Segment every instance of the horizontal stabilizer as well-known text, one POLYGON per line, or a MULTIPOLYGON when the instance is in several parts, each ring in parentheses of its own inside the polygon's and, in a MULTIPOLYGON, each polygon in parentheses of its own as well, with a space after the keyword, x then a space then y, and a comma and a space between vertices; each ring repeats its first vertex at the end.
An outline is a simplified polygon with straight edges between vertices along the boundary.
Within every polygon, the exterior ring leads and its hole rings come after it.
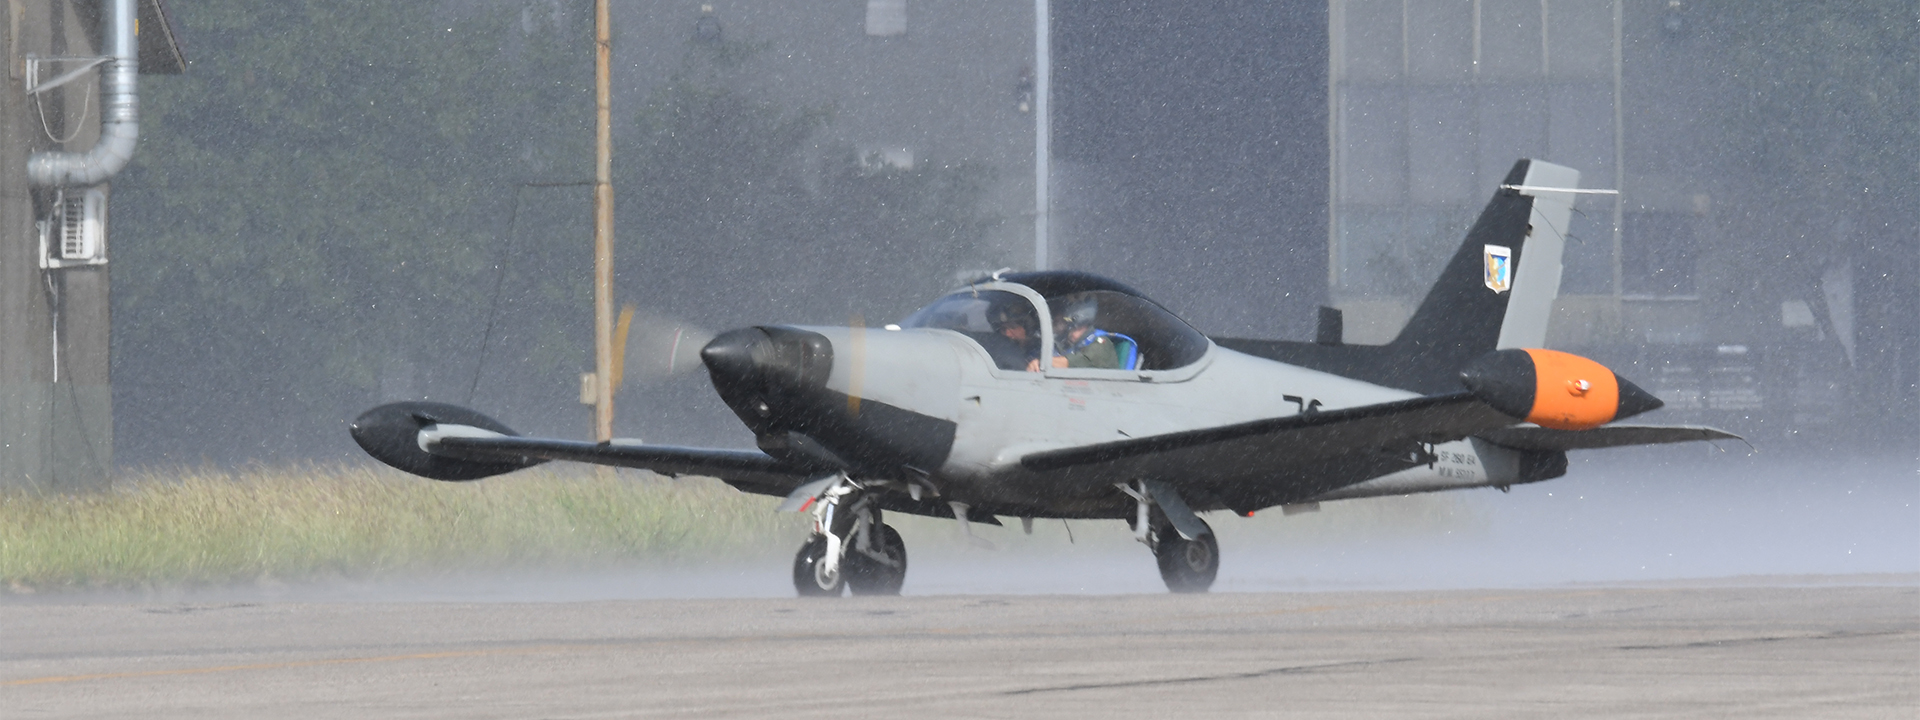
POLYGON ((1514 449, 1534 451, 1560 451, 1731 439, 1744 441, 1740 436, 1713 428, 1701 426, 1670 426, 1610 425, 1592 429, 1572 431, 1522 426, 1496 429, 1480 433, 1479 437, 1495 444, 1514 449))

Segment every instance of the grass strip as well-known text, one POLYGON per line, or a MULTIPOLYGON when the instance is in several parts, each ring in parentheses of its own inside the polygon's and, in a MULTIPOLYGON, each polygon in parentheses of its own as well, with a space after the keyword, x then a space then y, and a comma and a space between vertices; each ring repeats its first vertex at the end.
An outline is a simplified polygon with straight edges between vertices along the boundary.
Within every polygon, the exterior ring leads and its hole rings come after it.
MULTIPOLYGON (((810 529, 809 515, 773 513, 774 498, 743 494, 711 478, 670 480, 644 472, 603 473, 581 466, 545 466, 469 484, 433 482, 374 465, 304 465, 237 469, 147 470, 124 475, 110 492, 78 495, 0 492, 0 593, 197 586, 253 582, 396 576, 511 568, 578 569, 688 563, 791 554, 810 529)), ((1399 537, 1429 537, 1483 531, 1487 522, 1474 504, 1451 494, 1330 502, 1323 513, 1283 517, 1276 509, 1250 521, 1214 512, 1208 517, 1227 541, 1249 545, 1316 546, 1399 537)), ((1077 547, 1133 547, 1127 523, 1107 520, 1073 521, 1071 533, 1058 519, 1036 522, 1036 534, 982 527, 977 531, 1013 552, 1058 552, 1077 547)), ((970 550, 953 521, 889 514, 886 521, 898 526, 922 558, 970 550)))
POLYGON ((293 467, 144 471, 122 478, 111 491, 83 496, 20 492, 0 494, 0 592, 169 586, 514 567, 566 568, 707 560, 789 549, 807 532, 805 516, 773 514, 774 499, 744 494, 708 479, 671 480, 628 471, 611 478, 587 469, 534 469, 475 483, 435 483, 377 467, 308 465, 293 467))

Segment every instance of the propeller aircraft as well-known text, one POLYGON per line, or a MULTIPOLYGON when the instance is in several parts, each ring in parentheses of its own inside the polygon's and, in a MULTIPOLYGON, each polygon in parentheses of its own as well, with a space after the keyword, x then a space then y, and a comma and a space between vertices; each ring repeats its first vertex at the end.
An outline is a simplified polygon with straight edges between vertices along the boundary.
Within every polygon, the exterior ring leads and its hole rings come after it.
POLYGON ((998 525, 1001 518, 1056 518, 1123 520, 1152 553, 1171 592, 1205 592, 1215 580, 1221 552, 1203 513, 1225 510, 1247 517, 1260 510, 1338 500, 1532 483, 1565 475, 1567 451, 1737 437, 1709 427, 1627 425, 1617 421, 1660 407, 1661 401, 1591 359, 1543 348, 1579 173, 1551 163, 1522 159, 1512 168, 1401 333, 1385 346, 1345 344, 1336 314, 1323 310, 1321 335, 1314 343, 1207 337, 1135 289, 1098 275, 1067 271, 1004 272, 981 278, 885 328, 764 325, 727 331, 697 351, 721 399, 756 436, 758 449, 692 448, 619 440, 603 443, 527 437, 476 411, 436 402, 398 402, 371 409, 352 422, 351 435, 374 458, 409 473, 444 481, 473 481, 557 459, 717 478, 743 491, 785 498, 778 509, 812 513, 814 531, 793 560, 793 583, 799 595, 899 594, 906 575, 907 550, 884 513, 905 513, 998 525))

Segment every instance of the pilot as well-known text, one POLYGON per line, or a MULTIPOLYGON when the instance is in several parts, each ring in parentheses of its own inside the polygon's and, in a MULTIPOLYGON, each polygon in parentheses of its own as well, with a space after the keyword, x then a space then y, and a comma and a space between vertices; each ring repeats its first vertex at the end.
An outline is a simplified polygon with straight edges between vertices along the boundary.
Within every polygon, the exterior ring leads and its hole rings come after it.
POLYGON ((1132 364, 1131 359, 1124 361, 1119 346, 1122 340, 1127 347, 1126 355, 1133 356, 1131 339, 1096 329, 1093 325, 1098 309, 1097 301, 1094 297, 1062 298, 1063 308, 1054 320, 1056 346, 1052 365, 1057 368, 1121 369, 1132 364))
POLYGON ((1015 300, 1002 303, 991 309, 989 318, 995 331, 1017 346, 1026 371, 1039 372, 1040 342, 1038 319, 1032 307, 1023 300, 1015 300))

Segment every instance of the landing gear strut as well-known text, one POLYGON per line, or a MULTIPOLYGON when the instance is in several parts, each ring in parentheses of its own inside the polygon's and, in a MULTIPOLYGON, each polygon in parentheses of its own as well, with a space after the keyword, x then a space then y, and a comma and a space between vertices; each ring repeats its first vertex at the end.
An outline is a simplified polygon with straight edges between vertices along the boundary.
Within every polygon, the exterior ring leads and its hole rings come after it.
POLYGON ((899 595, 904 582, 907 558, 903 542, 895 529, 885 524, 877 524, 869 530, 870 547, 864 551, 856 544, 851 548, 842 564, 850 591, 856 595, 899 595))
POLYGON ((1206 593, 1217 577, 1219 560, 1218 545, 1210 526, 1191 511, 1175 492, 1166 486, 1137 481, 1132 484, 1118 484, 1120 490, 1136 500, 1137 513, 1132 523, 1136 538, 1153 552, 1164 583, 1173 593, 1206 593))
POLYGON ((814 505, 815 533, 802 545, 794 560, 793 579, 797 593, 803 597, 838 597, 845 588, 857 595, 899 595, 907 568, 907 557, 903 542, 895 529, 883 523, 880 509, 874 505, 873 498, 847 480, 842 480, 822 494, 814 505))

